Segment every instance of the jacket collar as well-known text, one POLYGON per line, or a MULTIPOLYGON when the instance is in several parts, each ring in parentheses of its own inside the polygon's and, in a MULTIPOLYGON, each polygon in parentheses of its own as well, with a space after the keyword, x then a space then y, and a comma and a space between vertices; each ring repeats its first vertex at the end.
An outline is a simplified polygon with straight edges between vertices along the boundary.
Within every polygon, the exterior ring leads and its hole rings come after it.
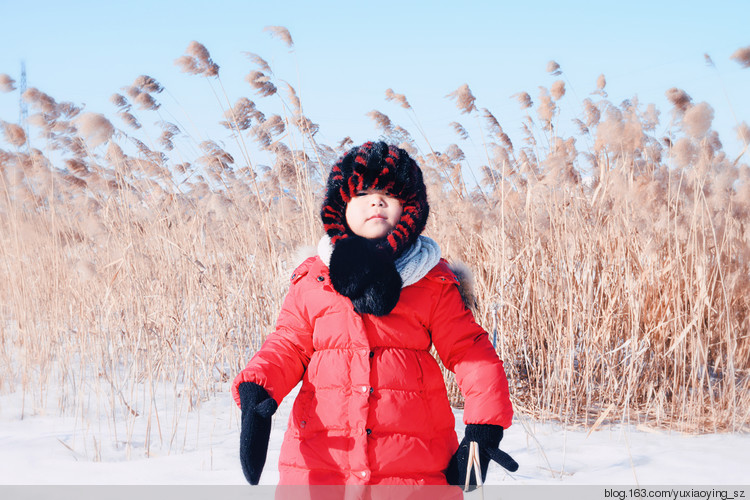
MULTIPOLYGON (((415 283, 427 275, 428 272, 438 264, 441 258, 441 251, 439 246, 433 239, 420 235, 414 244, 405 251, 394 263, 398 272, 401 276, 404 288, 405 287, 415 283)), ((325 233, 317 245, 318 254, 322 261, 327 267, 330 266, 330 259, 333 248, 330 237, 325 233)))

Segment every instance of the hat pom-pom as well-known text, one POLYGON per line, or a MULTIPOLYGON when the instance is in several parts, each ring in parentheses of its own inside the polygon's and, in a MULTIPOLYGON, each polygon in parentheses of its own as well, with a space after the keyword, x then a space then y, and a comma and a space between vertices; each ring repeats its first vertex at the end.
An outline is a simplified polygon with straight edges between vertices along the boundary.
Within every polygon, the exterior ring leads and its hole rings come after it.
POLYGON ((402 283, 400 275, 396 269, 392 256, 383 250, 377 248, 376 242, 357 236, 350 236, 338 241, 333 248, 330 260, 330 277, 333 288, 339 293, 349 298, 358 313, 382 316, 389 314, 395 307, 399 299, 402 283))

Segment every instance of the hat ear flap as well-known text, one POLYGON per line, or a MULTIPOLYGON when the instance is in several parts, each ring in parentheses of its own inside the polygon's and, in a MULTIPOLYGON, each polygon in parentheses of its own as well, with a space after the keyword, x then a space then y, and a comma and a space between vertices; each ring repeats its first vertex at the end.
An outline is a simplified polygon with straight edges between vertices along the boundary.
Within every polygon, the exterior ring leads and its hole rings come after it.
POLYGON ((424 229, 429 215, 429 206, 426 195, 426 189, 422 181, 421 174, 417 168, 417 178, 415 183, 417 187, 411 197, 402 203, 402 214, 397 224, 387 237, 385 242, 389 247, 395 258, 397 258, 408 248, 415 243, 417 239, 424 229))
POLYGON ((327 181, 327 186, 326 195, 320 213, 326 234, 331 238, 331 241, 334 246, 339 239, 346 238, 349 231, 345 219, 346 206, 351 198, 349 187, 349 182, 352 175, 352 168, 354 149, 339 160, 332 168, 327 181))
POLYGON ((414 243, 425 227, 426 217, 426 207, 420 204, 413 203, 402 206, 402 214, 399 221, 391 232, 387 236, 384 244, 388 245, 389 249, 394 256, 396 258, 414 243))
POLYGON ((321 211, 321 215, 326 233, 331 239, 333 245, 342 238, 346 238, 349 231, 345 218, 346 205, 342 203, 337 203, 336 200, 327 200, 328 202, 324 204, 321 211))

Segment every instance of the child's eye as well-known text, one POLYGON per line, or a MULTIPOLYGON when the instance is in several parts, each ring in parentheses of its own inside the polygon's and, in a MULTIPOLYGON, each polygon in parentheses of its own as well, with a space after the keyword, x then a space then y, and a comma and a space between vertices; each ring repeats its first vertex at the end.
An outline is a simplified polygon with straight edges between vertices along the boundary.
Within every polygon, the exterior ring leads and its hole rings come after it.
MULTIPOLYGON (((373 192, 367 191, 358 191, 354 193, 355 198, 356 197, 366 196, 372 193, 373 192)), ((390 191, 376 191, 387 197, 390 197, 395 198, 396 196, 390 191)))

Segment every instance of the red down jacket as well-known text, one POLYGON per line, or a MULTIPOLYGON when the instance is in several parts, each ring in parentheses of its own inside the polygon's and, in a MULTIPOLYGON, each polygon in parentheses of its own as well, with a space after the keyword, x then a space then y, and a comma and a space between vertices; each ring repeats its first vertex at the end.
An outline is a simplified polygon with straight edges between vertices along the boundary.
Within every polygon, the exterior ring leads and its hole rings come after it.
POLYGON ((458 446, 454 419, 439 366, 429 351, 433 343, 444 365, 454 372, 465 399, 464 422, 496 424, 506 428, 511 425, 512 411, 504 368, 486 334, 463 303, 454 274, 443 259, 419 282, 402 289, 398 304, 389 315, 379 317, 355 312, 349 299, 335 292, 330 283, 327 268, 319 257, 311 257, 296 269, 274 331, 233 383, 233 396, 239 406, 238 385, 247 381, 261 384, 278 403, 302 380, 302 385, 292 409, 279 460, 280 484, 446 484, 444 471, 458 446))

